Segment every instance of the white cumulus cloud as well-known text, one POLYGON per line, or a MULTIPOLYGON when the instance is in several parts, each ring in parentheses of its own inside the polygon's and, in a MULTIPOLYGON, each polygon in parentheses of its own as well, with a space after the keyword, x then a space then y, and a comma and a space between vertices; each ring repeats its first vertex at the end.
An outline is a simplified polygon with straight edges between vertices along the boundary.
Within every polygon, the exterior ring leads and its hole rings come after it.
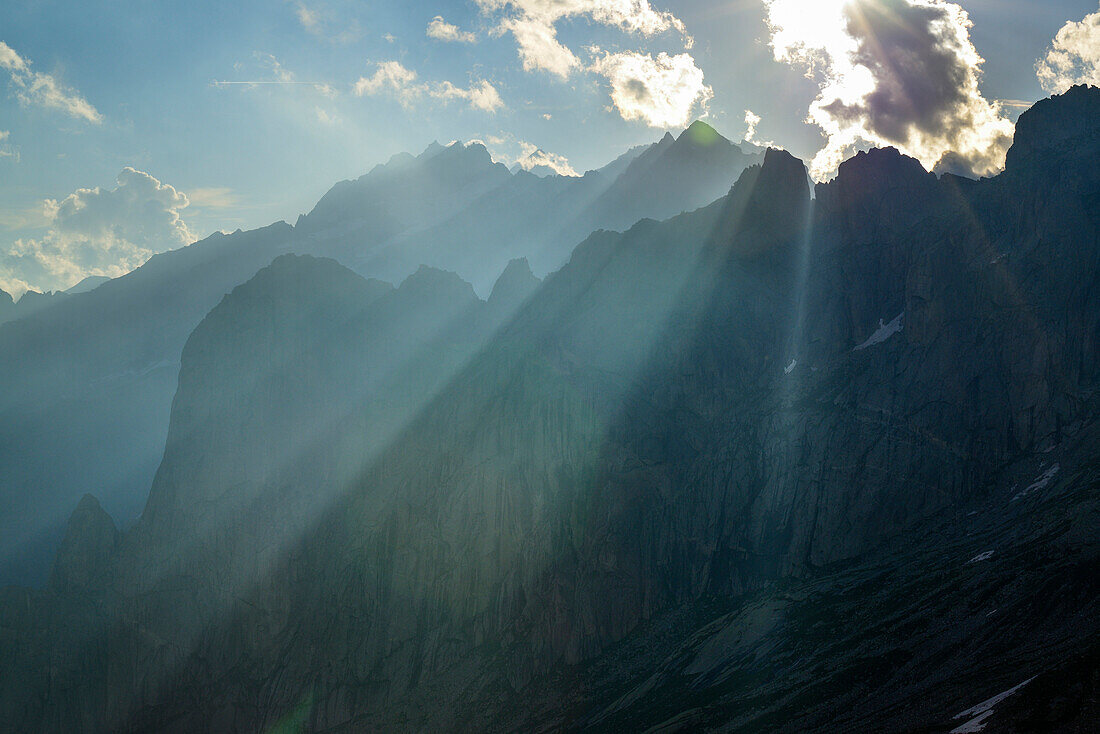
POLYGON ((30 61, 20 55, 4 42, 0 40, 0 69, 6 70, 10 76, 10 82, 16 96, 23 104, 61 111, 74 118, 97 124, 102 122, 102 116, 79 92, 60 83, 53 76, 32 70, 30 61))
POLYGON ((39 239, 18 239, 0 259, 0 277, 18 290, 67 288, 90 275, 120 276, 139 266, 156 253, 188 244, 195 239, 181 217, 181 211, 189 205, 189 198, 183 193, 144 172, 126 166, 119 175, 115 189, 79 189, 62 200, 44 200, 41 211, 50 229, 39 239))
POLYGON ((861 145, 890 145, 920 160, 925 167, 979 175, 993 174, 1002 168, 1014 125, 1002 116, 999 104, 985 99, 979 88, 982 60, 969 37, 971 22, 967 13, 958 4, 941 0, 824 0, 811 4, 797 0, 765 0, 774 56, 780 61, 800 66, 819 83, 820 93, 809 107, 808 121, 820 127, 828 141, 811 162, 811 173, 818 181, 834 174, 841 161, 861 145))
POLYGON ((783 149, 780 145, 771 140, 760 140, 757 136, 757 128, 762 119, 759 115, 750 110, 745 110, 744 121, 746 126, 746 130, 743 137, 743 142, 752 144, 762 148, 772 148, 783 149))
POLYGON ((757 127, 762 120, 761 117, 750 110, 745 111, 744 121, 746 125, 746 131, 743 137, 745 142, 751 142, 756 136, 757 127))
POLYGON ((459 87, 449 81, 437 82, 420 82, 416 72, 405 67, 398 61, 387 61, 379 64, 371 77, 362 77, 354 84, 354 93, 359 96, 392 93, 406 108, 424 97, 445 101, 463 101, 473 109, 494 113, 505 106, 495 86, 485 80, 472 81, 469 87, 459 87))
POLYGON ((437 15, 429 23, 426 30, 427 37, 446 42, 473 43, 477 40, 473 32, 463 31, 453 24, 446 22, 442 17, 437 15))
POLYGON ((625 120, 638 120, 655 127, 671 127, 687 124, 695 108, 704 111, 713 94, 691 55, 687 53, 653 55, 639 51, 602 52, 597 46, 587 49, 589 60, 585 61, 558 39, 557 28, 559 22, 582 18, 594 23, 617 28, 626 33, 650 37, 667 32, 678 33, 686 52, 694 43, 683 22, 670 12, 655 9, 648 0, 476 0, 483 13, 494 20, 493 34, 512 34, 525 71, 545 72, 566 80, 577 71, 602 75, 609 82, 612 106, 625 120))
POLYGON ((689 123, 694 110, 705 111, 708 102, 713 96, 713 91, 704 81, 703 72, 696 66, 693 58, 687 53, 672 55, 662 52, 655 57, 637 52, 607 52, 596 58, 589 69, 606 77, 611 87, 611 102, 625 120, 640 120, 651 126, 660 128, 681 127, 689 123))
POLYGON ((1100 10, 1086 16, 1080 22, 1068 21, 1058 32, 1045 56, 1036 63, 1036 72, 1041 86, 1049 93, 1061 93, 1078 83, 1100 86, 1100 10))
POLYGON ((529 71, 540 70, 565 78, 582 65, 576 55, 558 40, 556 26, 559 21, 579 17, 585 17, 599 24, 618 27, 624 31, 649 36, 671 30, 679 31, 689 49, 692 43, 681 20, 671 13, 655 10, 647 0, 475 0, 485 14, 498 16, 499 22, 495 32, 513 34, 524 68, 529 71))

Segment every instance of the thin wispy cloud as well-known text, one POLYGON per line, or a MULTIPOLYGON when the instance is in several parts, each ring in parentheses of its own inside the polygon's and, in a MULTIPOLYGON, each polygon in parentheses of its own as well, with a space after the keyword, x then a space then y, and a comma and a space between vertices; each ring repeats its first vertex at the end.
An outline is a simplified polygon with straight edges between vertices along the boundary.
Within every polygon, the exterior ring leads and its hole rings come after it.
POLYGON ((427 98, 445 102, 454 101, 464 102, 472 109, 493 113, 503 108, 504 104, 496 88, 486 80, 473 80, 469 87, 460 87, 449 81, 435 82, 421 82, 416 71, 407 68, 397 61, 388 61, 378 64, 374 74, 368 77, 361 77, 353 86, 356 96, 371 96, 381 94, 390 94, 397 98, 403 106, 410 107, 419 100, 427 98))
POLYGON ((284 66, 274 55, 265 53, 255 53, 255 57, 262 67, 266 67, 270 73, 269 77, 240 80, 211 80, 211 86, 218 87, 238 87, 252 88, 266 86, 283 86, 311 88, 324 96, 331 98, 336 97, 338 93, 335 87, 328 82, 299 80, 294 72, 284 66))
POLYGON ((76 90, 61 83, 51 75, 34 71, 30 60, 22 56, 3 41, 0 41, 0 68, 8 72, 10 85, 16 97, 24 105, 60 111, 71 117, 98 125, 104 120, 102 114, 76 90))
POLYGON ((470 44, 476 42, 476 37, 474 33, 462 30, 455 25, 447 22, 440 16, 435 16, 429 23, 426 30, 427 37, 446 42, 453 42, 470 44))
POLYGON ((6 142, 10 135, 9 131, 0 130, 0 159, 7 159, 15 162, 19 162, 19 157, 18 152, 14 150, 10 144, 6 142))
POLYGON ((296 2, 293 7, 294 14, 300 25, 306 32, 318 39, 337 44, 349 44, 362 37, 362 30, 358 19, 342 17, 326 5, 316 2, 296 2))
POLYGON ((186 194, 191 206, 195 208, 220 209, 236 208, 240 206, 240 197, 229 187, 200 187, 187 190, 186 194))
POLYGON ((320 17, 317 11, 306 6, 305 4, 299 3, 295 10, 295 14, 303 28, 309 31, 316 31, 320 25, 320 17))

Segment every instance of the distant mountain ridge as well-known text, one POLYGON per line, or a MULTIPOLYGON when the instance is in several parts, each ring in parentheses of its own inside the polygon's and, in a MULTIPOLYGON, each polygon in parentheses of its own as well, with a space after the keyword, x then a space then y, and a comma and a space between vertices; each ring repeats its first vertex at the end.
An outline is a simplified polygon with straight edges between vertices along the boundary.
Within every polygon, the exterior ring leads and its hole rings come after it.
MULTIPOLYGON (((591 205, 613 187, 640 151, 628 152, 607 167, 578 179, 510 173, 479 144, 431 145, 419 156, 400 154, 356 180, 337 183, 293 228, 283 222, 249 232, 219 233, 187 247, 157 255, 136 271, 84 293, 54 295, 24 317, 22 301, 12 309, 0 304, 0 322, 7 314, 15 319, 0 326, 0 465, 16 467, 0 479, 0 580, 44 581, 47 570, 42 560, 58 542, 70 507, 91 487, 109 513, 121 519, 137 517, 162 454, 182 347, 189 334, 221 297, 282 254, 293 252, 334 258, 360 274, 398 283, 424 264, 456 272, 484 295, 512 259, 525 256, 538 275, 558 267, 592 227, 632 224, 636 218, 698 207, 724 194, 740 172, 735 165, 718 178, 700 169, 700 185, 672 189, 659 199, 628 204, 628 215, 591 205)), ((699 164, 723 167, 728 159, 699 164)))

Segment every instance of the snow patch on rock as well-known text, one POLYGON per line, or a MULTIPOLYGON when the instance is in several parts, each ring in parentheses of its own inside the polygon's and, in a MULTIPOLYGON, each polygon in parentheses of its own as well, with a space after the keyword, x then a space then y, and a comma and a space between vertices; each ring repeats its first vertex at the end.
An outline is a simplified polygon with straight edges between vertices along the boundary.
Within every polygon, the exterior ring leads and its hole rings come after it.
POLYGON ((904 310, 888 323, 884 323, 882 319, 879 320, 879 325, 875 332, 865 341, 861 344, 855 347, 853 351, 859 351, 883 342, 903 330, 903 326, 904 310))
POLYGON ((1060 465, 1056 463, 1039 476, 1035 481, 1023 490, 1014 495, 1010 501, 1013 502, 1023 498, 1032 493, 1046 488, 1057 474, 1060 470, 1060 465))
POLYGON ((952 730, 949 734, 969 734, 982 731, 985 727, 986 721, 994 712, 994 707, 1001 702, 1035 679, 1035 675, 1023 682, 976 705, 957 714, 952 718, 956 719, 971 717, 968 721, 952 730))

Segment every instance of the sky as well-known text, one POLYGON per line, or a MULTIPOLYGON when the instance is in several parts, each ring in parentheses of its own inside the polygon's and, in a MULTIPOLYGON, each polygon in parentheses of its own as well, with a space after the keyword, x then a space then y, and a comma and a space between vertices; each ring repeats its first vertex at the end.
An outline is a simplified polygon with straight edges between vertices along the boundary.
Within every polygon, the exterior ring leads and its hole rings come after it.
POLYGON ((482 140, 502 163, 549 166, 569 175, 601 166, 626 150, 703 118, 729 138, 785 147, 807 162, 815 179, 826 180, 855 149, 892 143, 931 169, 986 176, 1000 169, 1016 117, 1028 104, 1081 81, 1100 85, 1100 6, 1096 0, 512 0, 242 0, 231 2, 11 0, 0 5, 0 289, 13 293, 69 287, 88 274, 121 275, 152 255, 213 233, 294 220, 337 181, 360 176, 399 151, 419 152, 431 142, 482 140))

